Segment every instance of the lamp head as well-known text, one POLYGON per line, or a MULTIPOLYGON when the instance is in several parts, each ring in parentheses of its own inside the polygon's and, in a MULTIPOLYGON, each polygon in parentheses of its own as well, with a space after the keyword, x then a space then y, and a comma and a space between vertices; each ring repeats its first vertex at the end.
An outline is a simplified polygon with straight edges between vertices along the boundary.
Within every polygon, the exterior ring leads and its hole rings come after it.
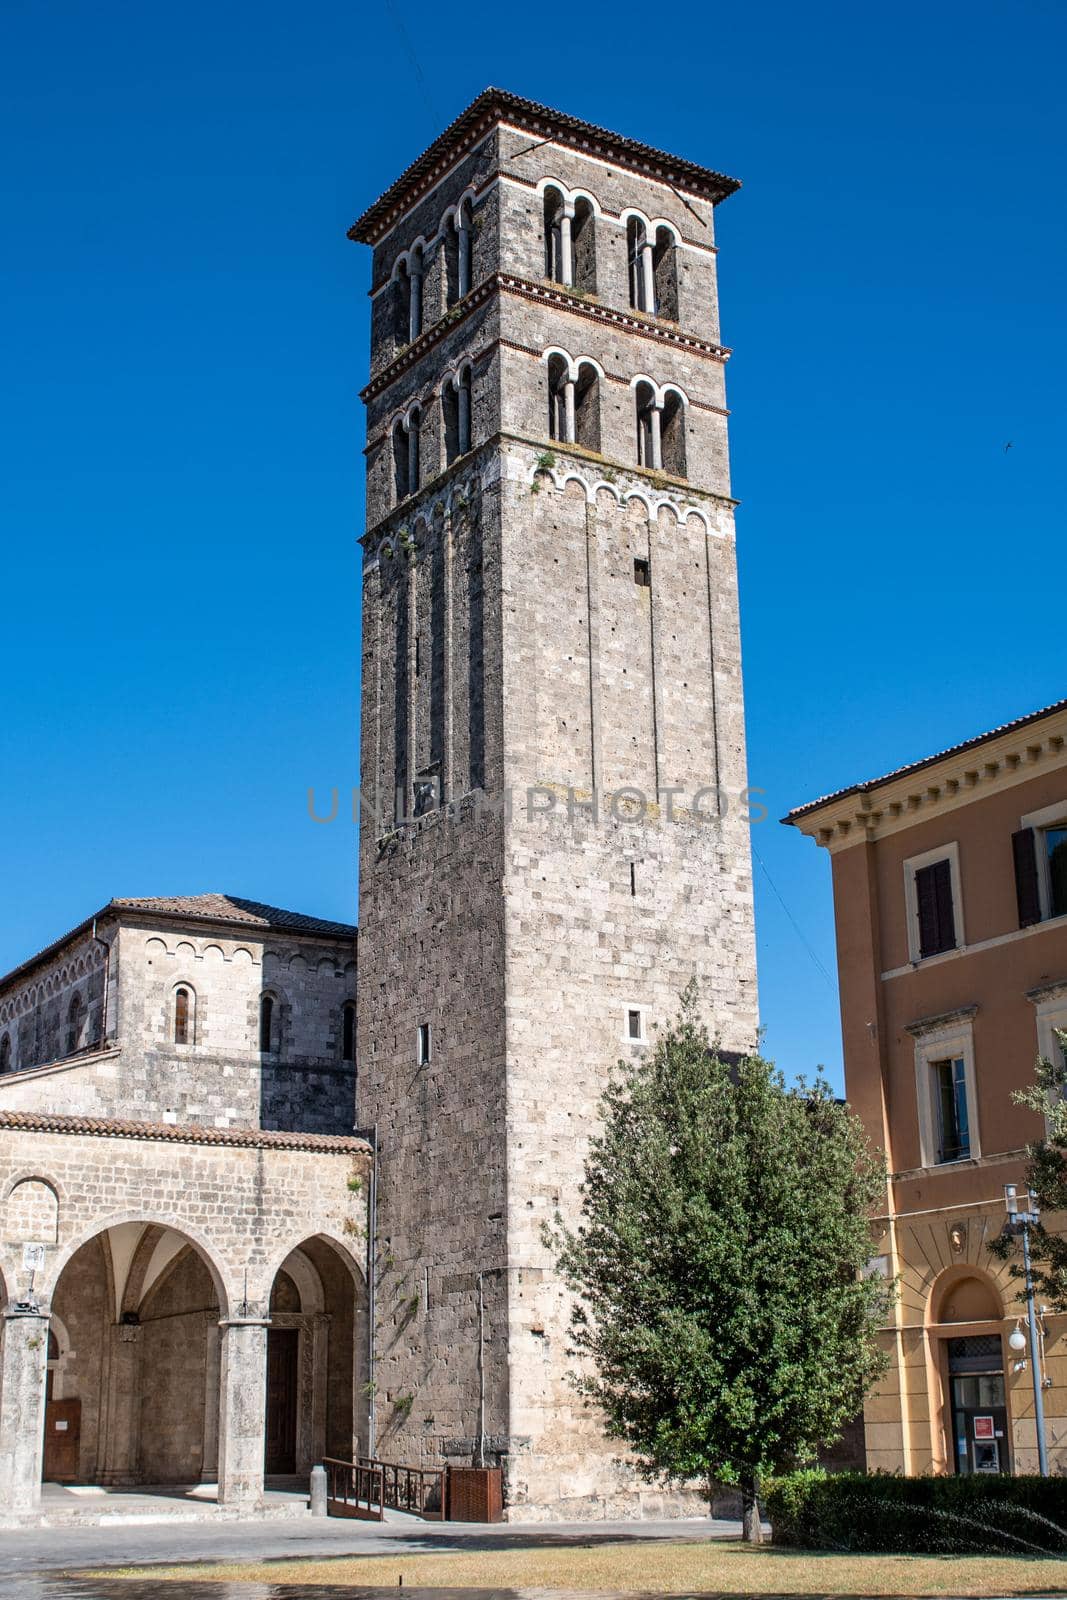
POLYGON ((1008 1339, 1009 1346, 1013 1351, 1020 1352, 1025 1350, 1027 1341, 1025 1336, 1020 1328, 1016 1327, 1012 1332, 1008 1339))

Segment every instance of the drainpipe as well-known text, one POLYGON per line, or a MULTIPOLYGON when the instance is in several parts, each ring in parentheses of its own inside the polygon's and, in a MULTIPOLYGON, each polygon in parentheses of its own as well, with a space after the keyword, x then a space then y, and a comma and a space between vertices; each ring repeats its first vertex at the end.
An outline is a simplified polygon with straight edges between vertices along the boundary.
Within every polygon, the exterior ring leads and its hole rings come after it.
POLYGON ((485 1373, 484 1350, 484 1309, 483 1274, 479 1271, 478 1278, 478 1367, 479 1390, 477 1443, 473 1465, 478 1468, 485 1468, 485 1373))
POLYGON ((104 982, 100 1037, 100 1048, 105 1048, 107 1043, 107 1029, 110 983, 110 944, 97 936, 97 918, 93 918, 91 937, 93 941, 102 946, 104 953, 104 982))
POLYGON ((371 1458, 375 1457, 376 1441, 376 1290, 377 1206, 378 1167, 377 1123, 370 1132, 371 1156, 367 1253, 368 1315, 368 1374, 369 1408, 367 1443, 367 1455, 371 1458))

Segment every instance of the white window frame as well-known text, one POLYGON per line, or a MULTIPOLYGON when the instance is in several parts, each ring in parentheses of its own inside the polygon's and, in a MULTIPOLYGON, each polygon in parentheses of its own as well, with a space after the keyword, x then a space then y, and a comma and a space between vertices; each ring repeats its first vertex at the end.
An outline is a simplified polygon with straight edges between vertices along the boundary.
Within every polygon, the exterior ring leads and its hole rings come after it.
POLYGON ((972 1026, 970 1022, 953 1024, 924 1033, 915 1041, 916 1082, 921 1159, 922 1168, 938 1169, 956 1167, 980 1157, 981 1151, 972 1026), (938 1108, 932 1069, 935 1062, 959 1058, 963 1059, 968 1118, 969 1156, 958 1161, 942 1162, 937 1159, 939 1141, 938 1108))
POLYGON ((1055 1052, 1058 1046, 1055 1030, 1067 1031, 1067 985, 1035 1005, 1039 1056, 1050 1061, 1055 1060, 1055 1052))
MULTIPOLYGON (((1067 799, 1020 817, 1020 828, 1033 829, 1036 836, 1055 826, 1067 826, 1067 799)), ((1047 848, 1035 836, 1035 851, 1042 922, 1050 920, 1062 920, 1062 916, 1052 919, 1052 897, 1047 848)))
POLYGON ((963 908, 958 841, 951 841, 923 853, 906 859, 903 864, 909 960, 914 964, 925 963, 949 956, 965 948, 963 908), (954 926, 956 941, 955 948, 924 958, 921 953, 916 876, 919 870, 945 859, 949 859, 954 926))
POLYGON ((623 1042, 632 1047, 644 1045, 648 1042, 647 1013, 648 1007, 640 1003, 634 1002, 627 1002, 623 1010, 623 1042), (629 1033, 629 1019, 632 1012, 638 1013, 640 1020, 640 1035, 635 1038, 629 1033))

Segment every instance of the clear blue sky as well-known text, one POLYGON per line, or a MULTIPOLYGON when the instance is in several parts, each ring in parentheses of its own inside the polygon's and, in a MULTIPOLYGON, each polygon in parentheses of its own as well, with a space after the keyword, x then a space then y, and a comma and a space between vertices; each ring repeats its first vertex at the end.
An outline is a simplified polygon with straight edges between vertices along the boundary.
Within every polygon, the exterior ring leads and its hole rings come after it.
POLYGON ((719 210, 720 263, 739 533, 751 780, 767 790, 771 816, 753 838, 812 955, 756 866, 762 1005, 770 1051, 792 1072, 823 1062, 840 1081, 835 972, 828 858, 775 819, 793 804, 923 754, 1064 695, 1064 256, 1062 80, 1067 14, 1060 0, 893 6, 762 4, 524 8, 386 0, 386 5, 248 3, 159 5, 12 0, 4 9, 0 274, 3 278, 2 517, 0 785, 0 971, 42 946, 111 897, 219 889, 343 919, 356 913, 355 829, 308 822, 304 792, 357 780, 359 535, 369 255, 343 237, 352 219, 485 84, 504 86, 741 177, 746 187, 719 210))

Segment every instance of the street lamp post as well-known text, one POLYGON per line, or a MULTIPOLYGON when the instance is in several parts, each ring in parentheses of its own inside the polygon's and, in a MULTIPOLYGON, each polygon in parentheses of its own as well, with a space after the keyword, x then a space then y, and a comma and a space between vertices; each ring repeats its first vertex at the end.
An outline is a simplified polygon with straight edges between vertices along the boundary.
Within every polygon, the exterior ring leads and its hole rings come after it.
POLYGON ((1049 1477, 1044 1414, 1042 1375, 1030 1251, 1030 1228, 1039 1221, 1037 1198, 1033 1190, 1027 1190, 1026 1209, 1020 1209, 1016 1185, 1005 1185, 1005 1201, 1008 1218, 1007 1230, 1021 1237, 1022 1243, 1031 1370, 1034 1398, 1040 1476, 1049 1477))

